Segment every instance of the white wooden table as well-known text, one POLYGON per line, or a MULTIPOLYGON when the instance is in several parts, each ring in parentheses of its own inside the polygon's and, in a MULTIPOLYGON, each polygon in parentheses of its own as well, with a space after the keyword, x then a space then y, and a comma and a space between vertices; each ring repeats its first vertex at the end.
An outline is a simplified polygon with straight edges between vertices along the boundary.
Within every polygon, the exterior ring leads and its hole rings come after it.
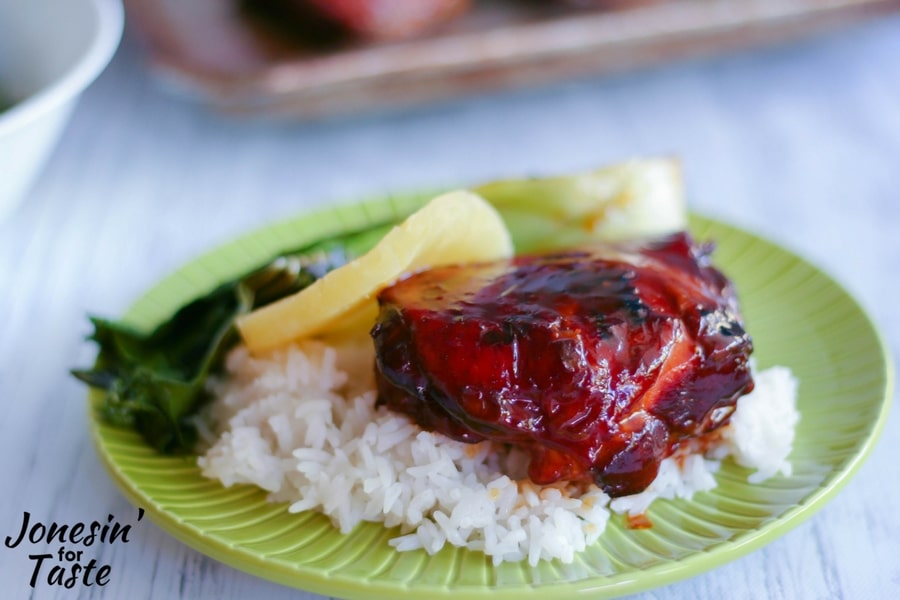
MULTIPOLYGON (((636 155, 674 153, 685 161, 692 208, 762 234, 802 254, 843 282, 871 313, 896 357, 900 352, 900 241, 900 18, 891 18, 812 41, 607 79, 453 102, 406 113, 302 124, 234 121, 165 92, 145 71, 139 50, 128 37, 111 67, 87 93, 61 143, 24 206, 0 227, 0 537, 17 535, 25 511, 44 523, 133 518, 133 510, 105 473, 88 438, 84 388, 66 373, 70 367, 87 365, 93 355, 85 314, 117 315, 160 277, 200 252, 250 228, 319 205, 393 191, 531 173, 568 171, 636 155)), ((819 513, 771 545, 704 575, 645 594, 642 598, 900 598, 900 422, 895 410, 877 448, 849 485, 819 513)), ((61 589, 39 582, 32 590, 30 552, 54 551, 58 544, 0 549, 2 597, 69 598, 315 598, 226 567, 179 543, 144 518, 131 532, 129 544, 94 545, 86 553, 111 569, 107 586, 61 589)))

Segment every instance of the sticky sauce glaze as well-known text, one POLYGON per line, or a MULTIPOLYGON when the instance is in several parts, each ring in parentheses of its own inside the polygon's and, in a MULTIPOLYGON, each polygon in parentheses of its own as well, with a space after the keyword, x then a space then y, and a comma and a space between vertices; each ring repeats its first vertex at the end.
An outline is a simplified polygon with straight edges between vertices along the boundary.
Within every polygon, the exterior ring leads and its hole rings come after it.
POLYGON ((379 403, 406 414, 423 427, 469 443, 489 439, 523 448, 530 454, 529 476, 538 485, 560 481, 593 481, 614 497, 640 492, 656 477, 660 462, 687 441, 703 437, 726 423, 738 398, 754 387, 748 365, 752 342, 743 327, 732 285, 710 262, 710 247, 697 245, 683 232, 651 243, 586 248, 557 254, 518 257, 505 261, 431 269, 406 278, 379 294, 381 313, 374 330, 379 403))

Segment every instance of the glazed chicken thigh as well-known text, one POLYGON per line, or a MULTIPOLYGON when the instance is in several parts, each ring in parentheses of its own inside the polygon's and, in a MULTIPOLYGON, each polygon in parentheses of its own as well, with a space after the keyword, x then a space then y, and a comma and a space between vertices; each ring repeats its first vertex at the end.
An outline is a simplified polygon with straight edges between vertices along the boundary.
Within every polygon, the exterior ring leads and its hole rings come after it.
POLYGON ((696 244, 687 233, 680 233, 655 241, 590 247, 544 255, 522 256, 502 261, 435 268, 410 275, 379 294, 380 317, 372 332, 375 343, 379 403, 409 416, 423 427, 469 443, 487 439, 519 447, 530 455, 529 478, 541 485, 563 480, 594 482, 613 497, 641 492, 655 479, 661 461, 682 446, 706 438, 727 422, 738 398, 754 387, 748 362, 753 344, 744 330, 732 284, 710 262, 711 246, 696 244))

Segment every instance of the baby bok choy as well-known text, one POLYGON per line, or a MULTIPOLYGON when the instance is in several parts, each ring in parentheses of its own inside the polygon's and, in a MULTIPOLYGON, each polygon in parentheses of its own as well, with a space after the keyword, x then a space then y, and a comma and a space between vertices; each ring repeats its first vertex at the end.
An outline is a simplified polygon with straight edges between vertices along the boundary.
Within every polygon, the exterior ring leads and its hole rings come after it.
POLYGON ((378 225, 279 256, 266 265, 234 280, 223 283, 205 295, 189 302, 150 332, 142 332, 124 323, 92 316, 93 333, 88 338, 99 345, 98 359, 90 369, 73 369, 72 374, 90 387, 102 390, 103 398, 98 410, 101 418, 110 424, 136 429, 152 447, 163 453, 188 453, 195 445, 197 433, 192 419, 206 399, 204 384, 208 376, 219 368, 226 352, 240 340, 234 324, 237 317, 305 288, 328 272, 363 251, 383 235, 388 226, 378 225))

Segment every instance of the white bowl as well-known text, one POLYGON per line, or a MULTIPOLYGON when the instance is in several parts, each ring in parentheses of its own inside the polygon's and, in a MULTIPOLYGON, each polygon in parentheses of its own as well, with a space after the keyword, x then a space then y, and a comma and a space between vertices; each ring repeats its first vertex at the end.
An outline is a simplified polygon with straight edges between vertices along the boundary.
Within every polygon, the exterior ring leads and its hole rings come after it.
POLYGON ((0 97, 13 103, 11 107, 0 108, 0 221, 15 208, 40 170, 62 131, 80 94, 96 78, 109 62, 117 47, 123 31, 123 10, 120 0, 0 0, 0 97))

